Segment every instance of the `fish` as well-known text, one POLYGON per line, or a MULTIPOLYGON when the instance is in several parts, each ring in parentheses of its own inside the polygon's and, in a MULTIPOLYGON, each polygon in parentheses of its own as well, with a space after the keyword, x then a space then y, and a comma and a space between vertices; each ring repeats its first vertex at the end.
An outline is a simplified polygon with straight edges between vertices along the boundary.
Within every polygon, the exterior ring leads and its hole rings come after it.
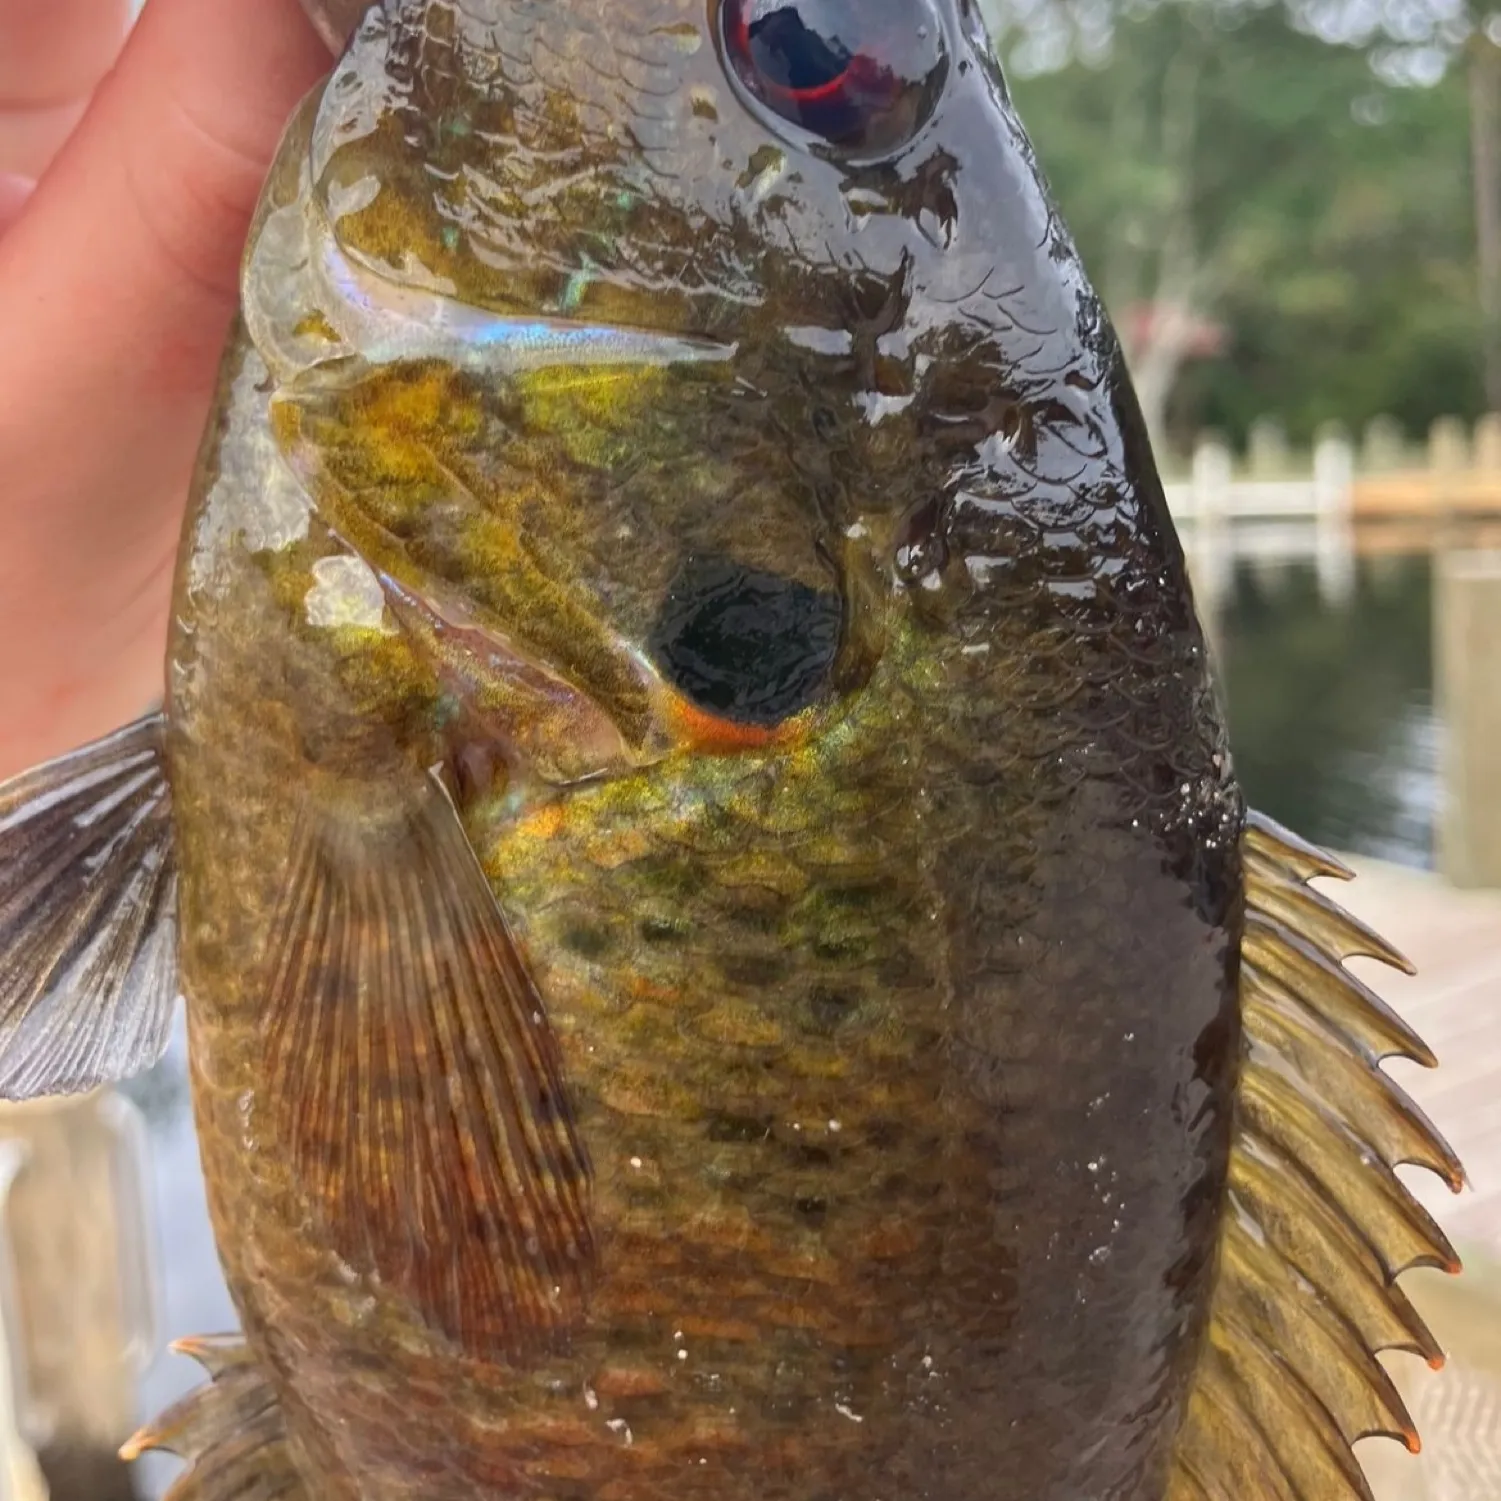
POLYGON ((1245 804, 1189 579, 1120 346, 1047 188, 972 0, 388 0, 316 10, 343 50, 289 124, 247 238, 240 301, 184 524, 161 709, 0 788, 0 1092, 11 1098, 98 1088, 151 1065, 185 996, 195 1117, 217 1246, 242 1329, 180 1343, 210 1379, 126 1444, 185 1456, 173 1501, 543 1498, 547 1501, 1325 1501, 1370 1495, 1351 1445, 1369 1434, 1419 1441, 1377 1351, 1443 1357, 1396 1280, 1410 1266, 1459 1267, 1452 1245, 1394 1171, 1412 1162, 1461 1187, 1461 1163, 1380 1062, 1434 1055, 1344 961, 1407 962, 1312 883, 1349 870, 1245 804))

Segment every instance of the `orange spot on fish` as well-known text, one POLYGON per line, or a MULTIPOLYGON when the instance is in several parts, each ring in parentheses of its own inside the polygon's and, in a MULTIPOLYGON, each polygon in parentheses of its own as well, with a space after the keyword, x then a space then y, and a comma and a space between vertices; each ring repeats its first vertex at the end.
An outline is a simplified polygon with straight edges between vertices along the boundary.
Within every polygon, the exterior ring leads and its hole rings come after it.
POLYGON ((682 992, 678 987, 666 985, 643 976, 635 976, 628 983, 628 993, 636 1000, 663 1002, 674 1002, 680 999, 682 992))
POLYGON ((806 733, 807 715, 799 715, 776 725, 747 724, 727 719, 701 708, 670 689, 663 688, 659 710, 662 724, 674 741, 684 749, 710 754, 726 754, 796 744, 806 733))
POLYGON ((522 817, 517 824, 517 832, 524 836, 545 841, 556 837, 563 830, 565 814, 561 803, 554 802, 544 804, 522 817))
POLYGON ((658 1396, 670 1389, 666 1381, 657 1373, 645 1367, 603 1367, 595 1375, 592 1386, 600 1397, 621 1399, 658 1396))

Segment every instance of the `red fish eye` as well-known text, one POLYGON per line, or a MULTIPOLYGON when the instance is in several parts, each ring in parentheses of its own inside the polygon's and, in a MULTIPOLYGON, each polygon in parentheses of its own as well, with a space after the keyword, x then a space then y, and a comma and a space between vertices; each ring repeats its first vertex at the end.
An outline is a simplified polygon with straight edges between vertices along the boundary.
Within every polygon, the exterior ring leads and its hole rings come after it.
POLYGON ((863 152, 891 150, 911 137, 926 117, 941 86, 945 69, 941 26, 925 0, 722 0, 722 31, 725 53, 736 78, 754 98, 775 115, 838 146, 863 152))

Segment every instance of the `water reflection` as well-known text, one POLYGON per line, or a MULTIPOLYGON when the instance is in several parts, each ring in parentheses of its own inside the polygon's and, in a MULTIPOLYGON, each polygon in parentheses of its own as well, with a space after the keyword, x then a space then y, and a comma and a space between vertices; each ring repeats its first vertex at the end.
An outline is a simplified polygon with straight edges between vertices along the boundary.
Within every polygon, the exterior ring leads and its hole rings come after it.
POLYGON ((1315 560, 1233 561, 1214 624, 1237 772, 1251 803, 1319 844, 1416 866, 1432 867, 1442 797, 1440 782, 1441 734, 1435 711, 1433 652, 1433 573, 1428 555, 1359 557, 1347 587, 1331 592, 1315 560))

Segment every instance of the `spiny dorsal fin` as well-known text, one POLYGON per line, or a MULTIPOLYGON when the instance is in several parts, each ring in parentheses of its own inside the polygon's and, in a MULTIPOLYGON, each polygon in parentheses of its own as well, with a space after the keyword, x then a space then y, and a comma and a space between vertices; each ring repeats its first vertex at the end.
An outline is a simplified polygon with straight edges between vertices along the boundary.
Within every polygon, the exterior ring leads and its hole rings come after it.
POLYGON ((176 875, 160 713, 152 715, 0 785, 0 1051, 0 1098, 17 1099, 85 1091, 145 1069, 157 1060, 166 1045, 176 993, 176 875))
POLYGON ((239 1335, 176 1340, 172 1350, 195 1358, 212 1378, 169 1408, 154 1422, 140 1429, 121 1449, 121 1457, 130 1462, 149 1450, 168 1451, 188 1461, 188 1466, 168 1490, 165 1501, 311 1501, 289 1446, 280 1408, 270 1382, 239 1335))
POLYGON ((1392 1170, 1401 1162, 1427 1166, 1457 1191, 1464 1176, 1455 1154, 1413 1102, 1378 1066, 1384 1057, 1400 1054, 1432 1066, 1430 1051, 1383 1002, 1345 970, 1343 960, 1359 953, 1411 972, 1398 952, 1306 883, 1314 877, 1350 878, 1352 872, 1260 815, 1251 814, 1243 840, 1247 906, 1239 991, 1245 1040, 1229 1174, 1229 1200, 1204 1354, 1175 1451, 1167 1501, 1370 1501, 1370 1492, 1351 1447, 1357 1439, 1380 1433, 1418 1450, 1416 1429, 1376 1353, 1401 1348, 1441 1365, 1439 1347, 1394 1280, 1415 1264, 1460 1270, 1453 1247, 1392 1170))
POLYGON ((593 1265, 590 1165, 571 1113, 557 1039, 453 805, 434 776, 414 788, 385 785, 364 811, 358 803, 308 805, 300 817, 282 905, 275 921, 266 1001, 268 1100, 273 1121, 302 1183, 346 1262, 407 1296, 421 1318, 475 1356, 501 1359, 550 1344, 578 1318, 593 1265))

